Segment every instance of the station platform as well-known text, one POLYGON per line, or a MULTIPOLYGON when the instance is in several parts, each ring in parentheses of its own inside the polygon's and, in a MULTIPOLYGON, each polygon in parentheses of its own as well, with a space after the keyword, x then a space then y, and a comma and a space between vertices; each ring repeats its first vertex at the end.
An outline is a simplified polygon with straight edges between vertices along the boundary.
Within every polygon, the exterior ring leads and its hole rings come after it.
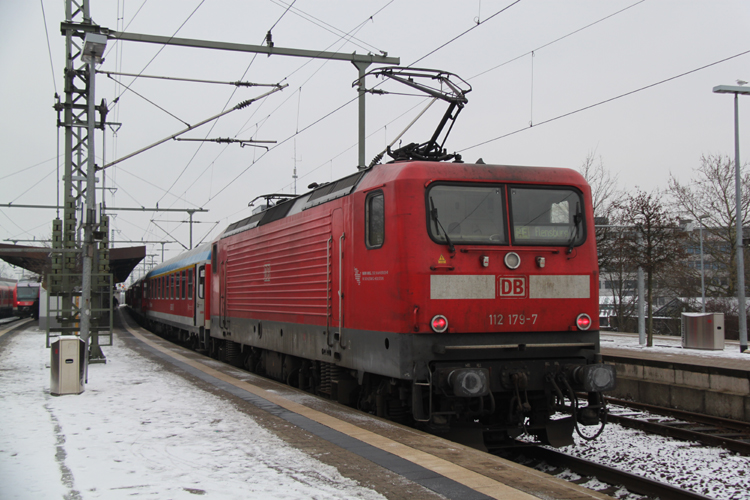
POLYGON ((614 364, 617 372, 617 388, 608 395, 622 399, 736 420, 750 422, 750 351, 741 352, 737 341, 726 341, 723 350, 703 350, 682 348, 681 338, 672 336, 655 336, 652 348, 639 345, 639 334, 602 332, 600 336, 601 350, 604 362, 614 364))
POLYGON ((0 437, 0 497, 5 499, 50 498, 122 498, 140 496, 159 498, 280 499, 340 498, 412 500, 423 499, 602 499, 610 497, 465 446, 387 421, 249 373, 182 348, 139 328, 120 311, 122 328, 116 328, 113 346, 104 348, 107 364, 89 365, 88 382, 82 395, 50 396, 50 352, 45 346, 45 336, 33 321, 0 330, 0 361, 4 389, 0 401, 0 416, 4 427, 0 437))
POLYGON ((656 335, 652 347, 640 346, 638 333, 612 332, 602 331, 600 335, 602 354, 610 356, 627 357, 649 360, 688 364, 707 367, 722 368, 731 370, 750 371, 750 350, 741 354, 738 341, 725 341, 724 350, 709 350, 689 349, 681 347, 681 337, 656 335))

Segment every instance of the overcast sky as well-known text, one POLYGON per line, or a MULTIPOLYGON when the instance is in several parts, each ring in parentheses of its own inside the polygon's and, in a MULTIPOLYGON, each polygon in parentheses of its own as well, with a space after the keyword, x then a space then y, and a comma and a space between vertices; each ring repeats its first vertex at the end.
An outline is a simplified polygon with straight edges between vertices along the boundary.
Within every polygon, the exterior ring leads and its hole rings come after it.
MULTIPOLYGON (((733 97, 711 93, 714 86, 750 79, 750 53, 733 57, 750 50, 750 1, 511 1, 296 1, 291 8, 280 0, 90 0, 94 23, 118 31, 261 45, 270 28, 275 46, 349 53, 385 52, 400 59, 401 65, 442 69, 459 75, 474 87, 446 145, 470 162, 482 157, 486 163, 577 168, 593 152, 627 189, 664 189, 671 173, 688 183, 703 154, 734 155, 733 97)), ((100 70, 195 79, 289 84, 284 90, 182 136, 192 138, 225 137, 279 141, 269 150, 225 144, 171 141, 106 170, 107 204, 114 207, 206 208, 209 212, 195 215, 193 244, 214 238, 226 225, 249 215, 248 201, 267 192, 294 192, 292 177, 296 162, 299 193, 311 182, 329 181, 355 171, 357 160, 356 70, 351 63, 235 53, 110 41, 100 70)), ((18 1, 0 1, 0 79, 2 119, 0 126, 0 203, 52 204, 56 203, 58 150, 54 93, 62 94, 65 51, 59 23, 64 20, 64 0, 18 1)), ((96 80, 96 100, 106 99, 112 109, 107 121, 123 123, 116 135, 108 128, 105 149, 97 132, 97 164, 121 157, 262 93, 267 89, 101 75, 96 80)), ((367 95, 367 161, 395 137, 427 103, 423 96, 367 95)), ((187 214, 119 212, 114 222, 116 240, 171 240, 168 232, 188 247, 187 214)), ((0 239, 48 239, 55 211, 0 208, 0 239)), ((446 106, 437 103, 404 137, 404 143, 428 140, 446 106)), ((741 151, 750 160, 750 98, 740 99, 741 151)), ((170 243, 165 258, 176 255, 183 247, 170 243)), ((149 245, 149 252, 161 261, 161 245, 149 245)), ((381 88, 411 93, 392 84, 381 88)))

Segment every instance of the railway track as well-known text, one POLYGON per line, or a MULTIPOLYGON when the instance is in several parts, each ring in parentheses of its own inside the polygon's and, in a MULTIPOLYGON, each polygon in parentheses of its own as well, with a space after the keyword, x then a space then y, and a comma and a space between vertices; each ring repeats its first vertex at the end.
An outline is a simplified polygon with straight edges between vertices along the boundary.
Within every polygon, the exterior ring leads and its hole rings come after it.
POLYGON ((709 446, 721 447, 750 457, 750 423, 678 410, 611 398, 606 398, 608 403, 622 407, 625 411, 610 408, 608 418, 609 422, 651 433, 683 440, 696 441, 709 446))
POLYGON ((549 466, 543 471, 553 475, 557 475, 567 470, 579 475, 581 479, 571 480, 579 485, 595 479, 610 486, 603 490, 597 489, 600 493, 613 495, 624 487, 628 492, 641 495, 648 499, 673 500, 712 500, 712 498, 664 483, 621 471, 621 470, 565 454, 551 449, 536 445, 523 445, 516 447, 490 450, 491 453, 524 465, 538 469, 545 464, 549 466))

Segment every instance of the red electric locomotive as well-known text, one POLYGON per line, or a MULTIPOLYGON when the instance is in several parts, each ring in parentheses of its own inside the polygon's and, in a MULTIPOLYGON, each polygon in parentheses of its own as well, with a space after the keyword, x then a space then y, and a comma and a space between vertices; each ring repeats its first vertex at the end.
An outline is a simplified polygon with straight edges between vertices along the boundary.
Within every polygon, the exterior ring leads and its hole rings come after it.
POLYGON ((159 277, 172 270, 183 257, 154 270, 129 303, 143 309, 143 315, 202 346, 215 357, 394 420, 416 422, 436 432, 464 426, 482 430, 490 439, 505 440, 526 431, 555 446, 570 444, 579 424, 603 426, 606 409, 601 393, 615 388, 614 367, 602 364, 599 351, 598 269, 590 188, 580 174, 567 169, 461 163, 457 155, 447 155, 436 140, 447 120, 454 120, 467 99, 448 73, 425 70, 384 68, 379 73, 451 103, 432 140, 389 151, 395 162, 376 164, 332 183, 310 186, 311 191, 299 196, 269 195, 263 210, 229 226, 202 256, 210 259, 210 319, 204 321, 206 335, 182 321, 192 313, 178 313, 145 296, 174 289, 171 284, 160 285, 159 277), (446 93, 414 82, 426 74, 450 90, 446 93), (577 393, 588 393, 588 405, 579 408, 577 393))
POLYGON ((405 162, 377 166, 280 203, 229 227, 212 246, 211 322, 214 354, 235 352, 244 366, 395 419, 408 415, 438 430, 479 421, 484 428, 511 435, 524 428, 557 445, 569 443, 575 423, 599 424, 604 407, 599 393, 613 388, 614 371, 600 361, 598 327, 598 270, 589 187, 577 172, 561 169, 423 162, 405 162), (587 408, 566 407, 564 400, 576 391, 588 391, 590 402, 587 408), (576 411, 575 418, 550 419, 557 410, 576 411))

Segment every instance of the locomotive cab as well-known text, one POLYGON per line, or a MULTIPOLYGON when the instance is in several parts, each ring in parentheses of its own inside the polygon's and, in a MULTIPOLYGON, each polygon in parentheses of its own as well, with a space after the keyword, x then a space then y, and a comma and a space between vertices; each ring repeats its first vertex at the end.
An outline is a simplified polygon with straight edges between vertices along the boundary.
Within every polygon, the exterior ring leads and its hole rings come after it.
POLYGON ((598 324, 598 270, 588 187, 578 174, 569 170, 417 162, 382 166, 382 173, 366 179, 377 188, 361 187, 364 198, 364 246, 353 249, 355 282, 350 288, 352 303, 361 304, 375 299, 384 307, 350 309, 350 324, 390 323, 386 329, 402 333, 385 337, 390 353, 375 362, 384 366, 394 362, 398 352, 405 362, 398 368, 411 379, 409 407, 413 417, 435 431, 480 423, 488 433, 499 439, 518 435, 523 429, 556 446, 571 444, 574 427, 601 424, 606 410, 600 393, 614 389, 614 367, 600 363, 598 324), (578 392, 588 392, 588 405, 578 407, 578 392))

